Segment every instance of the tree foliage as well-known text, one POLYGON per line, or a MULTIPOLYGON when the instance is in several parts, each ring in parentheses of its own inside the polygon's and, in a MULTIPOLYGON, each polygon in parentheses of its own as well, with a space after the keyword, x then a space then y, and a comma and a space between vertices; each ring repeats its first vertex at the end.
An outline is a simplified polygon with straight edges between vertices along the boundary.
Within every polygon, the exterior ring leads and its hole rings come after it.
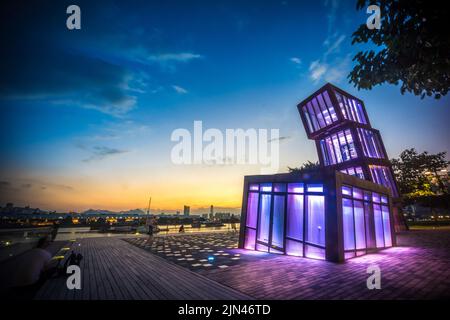
POLYGON ((299 167, 293 167, 295 168, 288 167, 288 171, 291 173, 294 173, 306 170, 311 170, 320 167, 320 164, 317 162, 313 162, 308 160, 308 161, 304 163, 299 167))
POLYGON ((436 194, 444 194, 448 193, 447 187, 442 180, 440 171, 446 169, 450 163, 445 159, 446 155, 446 152, 442 152, 435 154, 430 154, 426 151, 419 154, 414 148, 403 151, 398 159, 392 159, 391 162, 396 178, 400 193, 409 197, 417 197, 430 196, 436 194))
POLYGON ((450 86, 450 37, 448 33, 448 20, 450 16, 449 5, 433 0, 380 0, 376 1, 358 0, 357 5, 358 10, 365 9, 372 4, 377 4, 381 10, 381 30, 367 28, 366 24, 362 24, 352 35, 352 44, 371 43, 379 47, 379 51, 370 50, 358 52, 353 59, 357 64, 348 76, 349 82, 359 89, 369 89, 382 83, 401 84, 400 93, 411 92, 422 97, 433 96, 438 99, 448 93, 450 86))

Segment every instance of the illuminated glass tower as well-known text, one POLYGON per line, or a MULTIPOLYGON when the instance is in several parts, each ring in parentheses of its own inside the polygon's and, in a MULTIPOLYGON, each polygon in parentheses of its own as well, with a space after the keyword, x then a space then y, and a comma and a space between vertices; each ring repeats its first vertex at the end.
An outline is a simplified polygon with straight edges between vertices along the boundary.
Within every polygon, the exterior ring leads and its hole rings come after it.
MULTIPOLYGON (((394 198, 399 196, 391 165, 379 132, 371 126, 363 101, 344 91, 328 83, 297 105, 304 126, 309 139, 315 140, 319 161, 322 166, 333 168, 338 171, 383 185, 390 189, 394 198)), ((400 220, 398 215, 395 215, 396 220, 400 220)))

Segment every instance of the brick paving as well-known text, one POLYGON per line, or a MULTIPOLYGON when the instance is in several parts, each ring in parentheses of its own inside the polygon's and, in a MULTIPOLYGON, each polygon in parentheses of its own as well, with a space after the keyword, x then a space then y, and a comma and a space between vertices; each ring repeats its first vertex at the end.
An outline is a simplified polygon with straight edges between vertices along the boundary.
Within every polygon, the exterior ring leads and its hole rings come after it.
MULTIPOLYGON (((276 255, 233 248, 232 242, 236 240, 235 235, 226 234, 214 235, 214 239, 203 239, 206 235, 196 235, 195 241, 186 237, 177 242, 193 241, 197 244, 186 243, 186 249, 192 244, 199 251, 202 247, 201 243, 210 246, 212 240, 218 244, 222 241, 226 241, 227 247, 214 246, 214 252, 222 250, 232 256, 239 254, 240 259, 228 264, 226 260, 220 260, 220 265, 228 265, 224 268, 215 267, 214 261, 210 267, 193 268, 186 265, 191 270, 257 299, 429 299, 450 298, 450 230, 422 230, 405 232, 398 235, 398 246, 372 254, 354 258, 343 264, 338 264, 304 258, 276 255), (369 275, 366 272, 368 265, 377 264, 381 270, 381 290, 367 290, 366 280, 369 275)), ((167 259, 164 247, 160 244, 158 253, 158 245, 147 249, 167 259)), ((187 261, 171 259, 175 263, 183 265, 187 261)), ((203 254, 211 254, 203 252, 195 259, 201 259, 203 254)), ((174 239, 168 239, 168 247, 174 239)), ((176 247, 169 249, 178 251, 176 247)))

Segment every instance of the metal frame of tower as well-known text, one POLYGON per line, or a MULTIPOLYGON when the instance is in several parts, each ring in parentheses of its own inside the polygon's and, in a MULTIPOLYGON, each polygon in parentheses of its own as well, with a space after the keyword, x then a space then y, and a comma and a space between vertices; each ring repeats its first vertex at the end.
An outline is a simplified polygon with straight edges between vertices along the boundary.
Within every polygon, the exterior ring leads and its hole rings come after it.
MULTIPOLYGON (((340 171, 349 168, 361 167, 365 179, 377 183, 374 178, 370 170, 370 166, 378 166, 387 168, 390 176, 391 189, 394 202, 397 202, 395 218, 396 231, 405 229, 406 224, 402 215, 400 206, 398 189, 393 170, 386 151, 380 132, 372 127, 367 112, 364 102, 360 99, 341 89, 329 83, 327 83, 297 105, 300 116, 308 138, 315 141, 316 149, 321 166, 331 168, 340 171), (357 156, 353 159, 331 164, 326 164, 323 152, 319 141, 345 130, 350 130, 357 156), (377 137, 375 143, 383 154, 383 157, 376 158, 365 155, 362 138, 357 132, 361 129, 367 130, 377 137), (310 109, 314 114, 316 122, 320 128, 317 113, 320 113, 322 117, 327 114, 330 116, 331 124, 327 124, 324 117, 322 120, 326 125, 321 128, 311 131, 313 127, 311 117, 309 114, 310 109), (347 106, 355 108, 355 112, 361 110, 365 123, 350 118, 352 117, 348 114, 347 106), (339 103, 337 94, 345 98, 345 102, 339 103), (331 107, 336 117, 334 121, 331 115, 331 107), (325 91, 328 99, 324 98, 325 91), (311 108, 314 99, 315 105, 311 108), (355 100, 358 104, 354 103, 355 100)), ((340 148, 340 142, 338 142, 340 148)))

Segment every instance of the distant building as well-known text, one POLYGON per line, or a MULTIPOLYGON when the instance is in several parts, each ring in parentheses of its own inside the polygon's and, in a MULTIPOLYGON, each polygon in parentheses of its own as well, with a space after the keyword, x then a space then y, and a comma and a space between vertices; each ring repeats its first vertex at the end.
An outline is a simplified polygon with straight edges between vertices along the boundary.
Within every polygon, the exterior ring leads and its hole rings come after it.
POLYGON ((190 214, 190 206, 186 206, 185 204, 184 209, 184 216, 189 216, 190 214))
POLYGON ((215 213, 215 218, 218 219, 227 219, 231 218, 231 213, 227 212, 219 212, 215 213))
POLYGON ((206 218, 208 218, 208 214, 206 213, 207 214, 202 214, 202 218, 208 219, 206 218))
POLYGON ((209 215, 210 219, 212 219, 214 218, 214 208, 212 204, 210 207, 210 217, 209 215))

